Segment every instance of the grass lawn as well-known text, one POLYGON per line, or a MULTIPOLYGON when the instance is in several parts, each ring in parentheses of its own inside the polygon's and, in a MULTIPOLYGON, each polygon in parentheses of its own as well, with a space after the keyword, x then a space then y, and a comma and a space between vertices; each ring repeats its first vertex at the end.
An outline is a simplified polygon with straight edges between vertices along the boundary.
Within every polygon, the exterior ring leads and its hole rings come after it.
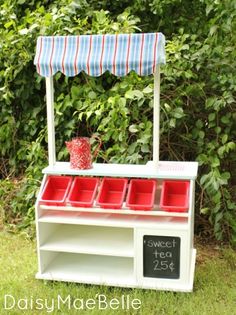
MULTIPOLYGON (((30 314, 34 315, 39 314, 98 314, 102 313, 109 314, 128 314, 169 315, 173 314, 188 315, 211 315, 224 314, 231 315, 236 314, 236 254, 232 249, 224 248, 216 248, 214 245, 205 247, 201 245, 197 245, 197 261, 193 293, 185 293, 163 292, 151 290, 129 289, 55 282, 36 280, 35 275, 37 268, 36 246, 34 242, 30 241, 19 235, 10 234, 5 232, 0 232, 0 314, 30 314), (124 311, 121 307, 116 310, 105 310, 99 311, 97 306, 94 310, 89 310, 84 307, 84 311, 74 309, 68 310, 68 304, 63 306, 59 311, 57 308, 50 312, 50 307, 52 304, 52 298, 56 299, 59 294, 64 300, 69 294, 72 300, 77 299, 95 299, 96 294, 105 294, 108 301, 114 298, 119 298, 123 295, 132 299, 136 298, 141 300, 141 307, 137 312, 132 309, 124 311), (21 299, 28 299, 28 310, 21 310, 16 306, 11 310, 4 310, 4 301, 6 294, 15 298, 16 303, 21 299), (41 298, 44 304, 48 302, 48 309, 40 310, 35 309, 35 303, 31 308, 30 301, 34 301, 41 298)), ((7 297, 7 304, 8 308, 13 302, 13 298, 7 297)), ((26 306, 25 302, 21 300, 20 307, 23 308, 26 306)), ((82 305, 80 300, 77 307, 82 305)), ((40 308, 39 304, 36 305, 40 308)))

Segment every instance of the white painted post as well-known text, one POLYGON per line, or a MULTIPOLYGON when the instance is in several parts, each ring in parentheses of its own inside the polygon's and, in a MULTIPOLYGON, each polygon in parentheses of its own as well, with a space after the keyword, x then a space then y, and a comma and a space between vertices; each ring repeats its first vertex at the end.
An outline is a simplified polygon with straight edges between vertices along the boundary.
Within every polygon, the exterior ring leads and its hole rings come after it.
POLYGON ((160 66, 158 65, 155 72, 154 73, 154 96, 153 115, 153 159, 154 167, 157 171, 158 167, 159 159, 159 153, 160 133, 160 66))
POLYGON ((49 77, 46 77, 46 94, 47 114, 47 119, 48 139, 48 150, 49 166, 54 166, 56 161, 55 144, 55 135, 54 116, 54 95, 53 80, 53 76, 49 77))

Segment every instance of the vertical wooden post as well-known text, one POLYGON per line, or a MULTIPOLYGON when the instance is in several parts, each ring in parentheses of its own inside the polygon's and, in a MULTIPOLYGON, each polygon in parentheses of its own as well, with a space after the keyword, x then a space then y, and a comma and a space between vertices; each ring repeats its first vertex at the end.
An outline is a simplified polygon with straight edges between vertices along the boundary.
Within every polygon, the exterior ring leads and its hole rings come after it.
POLYGON ((153 158, 154 168, 156 169, 158 168, 159 158, 159 153, 160 133, 160 66, 158 65, 154 73, 154 96, 153 115, 153 158))
POLYGON ((49 76, 51 77, 46 77, 46 95, 47 115, 47 121, 48 141, 48 150, 49 166, 54 166, 56 161, 55 144, 55 135, 54 116, 54 97, 53 80, 53 76, 49 76))

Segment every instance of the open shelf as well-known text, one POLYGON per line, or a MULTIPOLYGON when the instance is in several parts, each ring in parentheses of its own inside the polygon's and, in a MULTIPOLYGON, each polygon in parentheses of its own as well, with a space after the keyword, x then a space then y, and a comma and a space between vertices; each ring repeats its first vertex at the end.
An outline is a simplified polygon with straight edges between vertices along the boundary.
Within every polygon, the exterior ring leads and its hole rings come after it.
POLYGON ((197 175, 198 163, 196 162, 186 162, 164 161, 160 161, 157 169, 154 168, 154 164, 150 160, 146 165, 124 164, 113 164, 97 163, 93 163, 93 168, 84 170, 80 170, 70 169, 70 162, 56 162, 54 166, 49 166, 43 169, 43 173, 48 174, 57 174, 96 176, 124 177, 148 178, 171 179, 195 179, 197 175))
POLYGON ((187 218, 191 215, 190 214, 189 212, 173 212, 163 211, 159 210, 159 207, 155 206, 153 210, 148 211, 144 210, 131 210, 128 208, 124 206, 120 209, 119 210, 115 209, 106 209, 100 208, 95 206, 91 208, 82 207, 62 206, 54 206, 40 205, 40 209, 43 210, 58 211, 81 212, 102 213, 113 214, 111 213, 117 214, 132 215, 153 216, 161 216, 182 217, 187 218))
POLYGON ((75 282, 97 284, 104 284, 122 286, 131 286, 135 284, 134 272, 133 259, 131 258, 118 257, 81 254, 58 253, 56 256, 41 274, 37 273, 37 278, 43 279, 75 282))
POLYGON ((38 220, 38 222, 53 223, 61 223, 79 225, 104 226, 128 228, 133 227, 140 227, 147 226, 152 227, 154 226, 161 229, 171 229, 174 227, 175 230, 185 230, 189 228, 189 222, 187 218, 181 217, 166 216, 166 217, 130 215, 118 214, 93 213, 87 212, 49 211, 45 211, 42 216, 38 220))
POLYGON ((39 227, 40 231, 43 235, 44 230, 52 231, 40 247, 40 250, 49 251, 80 253, 84 253, 100 255, 108 255, 115 256, 132 257, 134 256, 133 235, 133 230, 126 228, 116 228, 96 226, 76 225, 58 224, 55 233, 50 224, 41 223, 39 227))

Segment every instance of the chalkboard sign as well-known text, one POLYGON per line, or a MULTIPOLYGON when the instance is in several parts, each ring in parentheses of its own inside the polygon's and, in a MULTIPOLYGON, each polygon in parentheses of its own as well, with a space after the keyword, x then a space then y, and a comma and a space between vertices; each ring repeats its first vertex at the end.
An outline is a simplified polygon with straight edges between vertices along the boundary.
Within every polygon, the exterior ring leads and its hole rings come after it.
POLYGON ((175 279, 179 279, 180 267, 180 237, 161 236, 143 235, 143 273, 144 277, 162 278, 175 279))

